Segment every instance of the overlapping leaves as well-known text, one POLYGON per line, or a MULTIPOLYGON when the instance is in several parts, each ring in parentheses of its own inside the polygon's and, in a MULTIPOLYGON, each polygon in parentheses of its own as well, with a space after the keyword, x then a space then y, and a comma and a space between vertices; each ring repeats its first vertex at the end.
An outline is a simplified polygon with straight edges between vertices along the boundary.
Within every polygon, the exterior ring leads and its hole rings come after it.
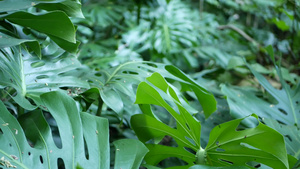
POLYGON ((88 88, 89 86, 87 82, 78 78, 81 72, 77 72, 77 77, 73 75, 77 68, 82 67, 81 65, 75 57, 71 55, 67 55, 60 51, 53 50, 51 51, 51 45, 49 45, 47 49, 51 52, 56 52, 56 56, 54 59, 52 55, 48 56, 44 56, 43 60, 38 59, 40 58, 30 56, 28 53, 24 52, 25 55, 23 57, 20 47, 19 49, 15 47, 11 48, 7 48, 1 49, 0 58, 0 80, 1 78, 0 84, 2 88, 7 87, 12 87, 17 93, 13 93, 7 92, 15 96, 13 97, 15 101, 23 107, 30 110, 35 108, 27 101, 25 97, 29 97, 33 99, 38 99, 40 94, 54 90, 58 90, 62 87, 83 87, 88 88))
POLYGON ((212 94, 208 92, 181 71, 174 66, 156 63, 150 62, 141 62, 134 61, 130 62, 127 62, 116 67, 111 69, 102 70, 98 72, 93 72, 93 74, 85 75, 85 77, 89 79, 90 84, 92 87, 96 87, 100 89, 100 95, 104 102, 116 112, 118 113, 121 112, 124 106, 123 103, 124 100, 128 100, 128 96, 131 100, 135 100, 135 93, 137 85, 141 82, 153 72, 158 72, 164 77, 172 81, 176 81, 181 87, 181 91, 194 91, 202 106, 206 116, 207 117, 215 111, 216 103, 212 94), (203 100, 209 100, 206 102, 203 100))
MULTIPOLYGON (((0 119, 0 139, 1 143, 0 148, 1 167, 8 166, 27 169, 32 168, 45 168, 49 169, 65 167, 66 168, 110 168, 108 120, 103 118, 93 116, 84 112, 80 113, 77 108, 75 101, 70 97, 63 93, 59 92, 50 92, 42 95, 41 98, 43 104, 53 117, 58 127, 61 144, 60 148, 53 139, 50 128, 41 110, 37 110, 23 115, 17 120, 6 109, 2 102, 0 102, 0 110, 1 114, 0 119)), ((116 149, 116 155, 115 168, 126 165, 130 168, 138 168, 147 150, 144 145, 136 140, 119 140, 115 143, 116 149)))
MULTIPOLYGON (((161 75, 155 73, 148 78, 146 82, 141 82, 138 88, 136 103, 140 104, 143 114, 134 115, 131 120, 131 124, 139 139, 146 144, 150 151, 145 158, 146 162, 151 165, 155 165, 164 159, 171 157, 177 157, 189 163, 185 168, 192 166, 194 162, 216 166, 246 166, 251 167, 251 162, 261 163, 273 167, 281 166, 281 168, 289 168, 289 164, 283 138, 279 133, 259 122, 258 126, 251 128, 239 131, 239 125, 244 118, 231 121, 219 125, 211 131, 207 147, 203 150, 200 145, 200 141, 201 125, 182 105, 177 95, 174 90, 165 80, 161 75), (169 112, 176 121, 176 129, 172 128, 166 124, 162 123, 152 111, 150 105, 155 105, 163 107, 169 112), (178 146, 174 147, 170 147, 158 144, 154 144, 162 138, 167 135, 172 137, 176 142, 178 146), (197 157, 193 152, 197 152, 197 157)), ((255 120, 257 116, 253 115, 255 120)))

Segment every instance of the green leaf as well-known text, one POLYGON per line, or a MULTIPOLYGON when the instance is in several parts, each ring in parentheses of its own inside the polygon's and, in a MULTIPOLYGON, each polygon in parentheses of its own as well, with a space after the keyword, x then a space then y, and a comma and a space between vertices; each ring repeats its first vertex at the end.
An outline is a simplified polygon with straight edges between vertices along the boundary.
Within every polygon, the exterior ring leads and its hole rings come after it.
POLYGON ((60 87, 79 87, 88 88, 89 86, 87 82, 80 79, 79 80, 78 76, 85 71, 80 72, 80 71, 76 69, 83 68, 79 62, 74 56, 68 55, 63 55, 60 53, 54 60, 52 55, 48 56, 44 56, 43 61, 36 57, 31 57, 28 53, 24 53, 24 56, 20 56, 22 55, 21 51, 15 48, 6 48, 1 50, 0 57, 0 87, 12 87, 17 91, 17 95, 13 97, 15 101, 23 107, 30 110, 36 108, 30 104, 25 97, 29 97, 37 101, 39 100, 39 97, 42 93, 56 90, 60 90, 60 87), (75 70, 77 74, 74 76, 75 70))
POLYGON ((290 27, 282 20, 277 19, 279 18, 274 18, 270 21, 272 22, 280 29, 283 31, 286 31, 290 29, 290 27))
MULTIPOLYGON (((198 84, 196 82, 174 66, 157 63, 149 62, 144 62, 135 61, 131 62, 127 62, 116 67, 110 69, 106 69, 96 72, 92 72, 85 74, 83 78, 89 80, 91 86, 94 87, 99 88, 104 94, 101 95, 102 100, 114 110, 118 113, 122 110, 124 105, 121 105, 121 100, 124 102, 126 99, 128 102, 128 96, 134 103, 136 87, 139 83, 143 81, 154 72, 158 72, 165 78, 169 80, 178 82, 181 87, 181 91, 187 91, 189 90, 194 91, 200 103, 204 110, 206 117, 207 117, 216 110, 216 102, 212 94, 198 84), (109 95, 104 93, 110 93, 109 95), (117 101, 118 105, 115 101, 117 101)), ((179 97, 184 105, 188 108, 191 106, 187 104, 182 95, 179 96, 179 97)))
MULTIPOLYGON (((43 104, 52 116, 56 123, 59 131, 59 138, 61 141, 61 147, 54 139, 50 127, 45 119, 43 112, 39 109, 25 114, 20 117, 18 122, 12 114, 7 110, 2 102, 0 102, 0 110, 1 114, 0 119, 0 157, 2 157, 12 165, 18 168, 30 169, 35 168, 47 169, 62 168, 58 166, 58 161, 61 160, 65 168, 110 168, 110 148, 109 141, 108 120, 104 118, 94 116, 84 112, 80 113, 77 108, 75 101, 72 98, 61 92, 50 92, 42 95, 41 98, 43 104)), ((115 166, 132 166, 132 168, 138 168, 144 155, 147 151, 146 147, 136 140, 119 140, 114 143, 119 152, 116 153, 119 160, 115 162, 115 166), (124 158, 131 159, 126 161, 124 158)))
POLYGON ((189 168, 190 169, 249 169, 248 167, 242 166, 231 166, 227 167, 229 166, 225 167, 218 167, 203 165, 195 165, 189 168))
POLYGON ((15 0, 4 0, 0 1, 0 12, 6 12, 15 11, 32 7, 36 7, 42 9, 50 11, 56 10, 60 10, 65 12, 67 14, 72 17, 83 17, 83 15, 81 12, 81 4, 79 0, 72 1, 68 0, 26 0, 18 1, 18 3, 17 4, 15 0))
POLYGON ((140 105, 144 114, 138 114, 131 117, 131 126, 140 140, 145 143, 150 140, 164 137, 165 136, 171 136, 175 140, 179 147, 170 148, 170 147, 147 144, 149 151, 145 158, 146 162, 152 165, 154 165, 166 158, 171 157, 177 157, 191 164, 192 164, 195 159, 194 155, 186 150, 185 147, 197 151, 200 147, 200 141, 201 125, 183 106, 178 96, 172 87, 159 73, 153 73, 152 76, 148 77, 146 82, 141 82, 138 87, 137 92, 136 103, 140 105), (157 119, 151 110, 150 104, 158 105, 166 109, 173 117, 176 121, 176 130, 163 123, 157 119), (166 151, 158 151, 161 149, 166 151))
POLYGON ((74 26, 71 21, 65 13, 60 11, 53 11, 55 12, 51 12, 44 14, 35 15, 25 12, 17 12, 7 15, 1 17, 4 18, 13 23, 36 30, 37 31, 44 33, 52 38, 52 40, 56 42, 59 46, 66 50, 70 52, 75 52, 79 44, 76 41, 75 35, 76 31, 74 26))
POLYGON ((115 165, 114 167, 115 169, 126 168, 135 169, 139 169, 141 163, 143 159, 143 158, 148 151, 148 150, 145 145, 140 142, 141 141, 130 139, 125 139, 121 140, 118 140, 112 143, 115 145, 116 149, 115 165))
POLYGON ((40 46, 38 42, 39 41, 28 39, 19 39, 5 34, 0 32, 0 48, 10 47, 19 45, 23 43, 24 43, 30 47, 39 58, 41 58, 41 51, 40 46))
POLYGON ((43 9, 49 11, 54 11, 58 10, 63 11, 69 16, 71 17, 84 18, 84 17, 81 10, 81 4, 79 0, 72 1, 68 0, 64 0, 66 1, 56 1, 49 3, 40 3, 35 6, 37 8, 43 9), (57 3, 54 3, 55 2, 57 3))
POLYGON ((300 159, 300 134, 299 136, 300 130, 295 126, 287 125, 283 125, 277 122, 276 120, 268 119, 265 118, 264 121, 269 127, 271 127, 276 130, 283 135, 285 140, 287 152, 291 155, 297 158, 298 159, 300 159))
MULTIPOLYGON (((216 127, 211 131, 209 141, 207 147, 204 149, 207 153, 207 160, 208 164, 218 166, 223 166, 234 165, 241 166, 252 161, 262 163, 273 168, 289 168, 289 165, 286 151, 283 136, 276 131, 264 125, 258 121, 259 124, 253 128, 248 128, 243 130, 239 130, 238 127, 241 122, 243 118, 221 124, 216 127)), ((257 119, 257 115, 251 115, 253 116, 257 119)))
POLYGON ((19 120, 24 130, 25 134, 16 120, 7 110, 1 102, 1 124, 8 123, 8 126, 0 126, 3 132, 0 136, 1 143, 0 148, 0 156, 11 160, 11 163, 16 165, 19 168, 57 168, 57 159, 62 158, 65 168, 75 168, 76 164, 92 168, 105 168, 109 167, 109 161, 105 155, 109 153, 108 130, 108 123, 107 119, 92 116, 86 113, 82 113, 80 114, 73 99, 65 94, 58 92, 52 92, 41 95, 44 106, 48 109, 55 120, 59 129, 60 138, 63 146, 59 149, 53 141, 53 140, 50 128, 47 123, 41 111, 38 110, 30 113, 24 114, 19 120), (84 142, 85 139, 89 155, 89 159, 85 158, 84 142), (18 159, 12 159, 9 155, 15 155, 18 159), (31 147, 27 142, 26 137, 31 141, 31 147), (96 131, 100 131, 97 135, 96 131))
MULTIPOLYGON (((250 90, 230 87, 225 85, 221 85, 222 91, 227 97, 227 100, 229 104, 231 113, 234 117, 238 118, 247 116, 253 113, 255 113, 261 117, 268 118, 272 118, 277 120, 285 124, 292 125, 299 123, 300 116, 299 112, 300 108, 298 102, 299 102, 300 88, 299 84, 293 89, 284 90, 284 89, 279 90, 272 87, 270 83, 260 74, 251 69, 255 76, 269 93, 279 102, 277 104, 273 104, 266 101, 256 96, 254 92, 250 90)), ((247 125, 251 125, 251 122, 248 121, 247 125)))
POLYGON ((195 155, 187 151, 183 148, 181 148, 165 146, 157 144, 147 144, 147 148, 151 150, 145 157, 147 164, 152 164, 156 165, 157 164, 163 159, 170 157, 176 157, 181 159, 185 161, 190 164, 192 164, 195 160, 195 155))

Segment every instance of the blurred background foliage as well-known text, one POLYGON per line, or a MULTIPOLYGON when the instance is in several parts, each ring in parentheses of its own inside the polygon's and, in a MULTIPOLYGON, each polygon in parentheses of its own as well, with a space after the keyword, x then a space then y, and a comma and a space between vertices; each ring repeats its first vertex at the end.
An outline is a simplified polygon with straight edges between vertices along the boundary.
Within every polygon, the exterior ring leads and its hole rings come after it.
MULTIPOLYGON (((77 19, 73 20, 78 26, 77 36, 81 43, 78 57, 81 62, 95 70, 105 70, 129 61, 151 61, 175 65, 193 78, 200 84, 213 93, 218 101, 218 110, 207 121, 201 113, 195 116, 202 121, 202 145, 206 144, 209 132, 214 126, 228 120, 253 113, 259 114, 261 118, 269 118, 278 119, 281 125, 294 126, 295 131, 299 131, 299 125, 280 120, 282 114, 291 114, 290 110, 279 107, 275 110, 269 110, 276 104, 280 105, 287 100, 275 98, 276 90, 282 90, 282 97, 287 96, 292 103, 286 106, 293 108, 299 118, 299 99, 296 98, 299 94, 300 52, 300 1, 294 0, 151 0, 147 1, 137 0, 126 1, 118 0, 82 0, 83 5, 82 9, 85 19, 77 19), (272 46, 274 50, 274 61, 267 50, 265 46, 272 46), (277 115, 269 115, 271 111, 276 111, 277 115), (268 86, 264 84, 263 79, 269 82, 268 86), (291 98, 290 94, 296 96, 291 98), (275 89, 270 91, 270 87, 275 89)), ((192 93, 186 92, 185 96, 195 110, 201 112, 201 106, 195 102, 196 98, 192 93)), ((117 126, 118 135, 134 136, 132 134, 124 132, 129 126, 121 129, 117 126)), ((164 167, 175 163, 171 161, 165 161, 160 164, 164 167)), ((125 107, 129 106, 130 115, 135 114, 129 103, 125 103, 125 107)), ((165 115, 164 120, 168 121, 169 117, 165 115)), ((172 143, 171 139, 166 141, 172 143)))

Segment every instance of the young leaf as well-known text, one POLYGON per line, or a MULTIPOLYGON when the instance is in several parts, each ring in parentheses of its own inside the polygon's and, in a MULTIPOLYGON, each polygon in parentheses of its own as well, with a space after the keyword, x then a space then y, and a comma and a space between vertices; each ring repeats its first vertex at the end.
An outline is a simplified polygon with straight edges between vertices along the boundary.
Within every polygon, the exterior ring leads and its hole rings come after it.
MULTIPOLYGON (((259 122, 258 126, 252 128, 246 129, 239 131, 238 128, 239 125, 244 118, 234 120, 221 124, 216 127, 211 131, 209 141, 207 146, 205 150, 207 153, 207 163, 211 165, 218 166, 226 166, 230 165, 241 166, 253 161, 254 162, 262 163, 273 168, 289 168, 289 165, 284 141, 283 136, 276 131, 266 126, 259 122)), ((252 115, 257 119, 259 118, 255 115, 252 115)))
POLYGON ((171 157, 177 157, 185 161, 190 165, 195 161, 195 155, 192 153, 186 150, 186 148, 196 151, 200 148, 200 141, 201 125, 183 106, 175 91, 159 73, 153 73, 152 76, 148 77, 146 82, 141 82, 138 87, 137 92, 136 103, 139 104, 144 114, 140 114, 134 115, 131 119, 131 125, 140 140, 144 143, 152 139, 162 138, 167 135, 172 137, 178 145, 178 147, 172 147, 172 148, 161 145, 157 145, 147 144, 149 151, 145 158, 146 162, 149 164, 154 165, 166 158, 171 157), (151 110, 150 105, 151 104, 157 105, 163 107, 176 119, 177 129, 174 129, 163 123, 157 119, 151 110), (159 151, 164 150, 166 151, 159 151))

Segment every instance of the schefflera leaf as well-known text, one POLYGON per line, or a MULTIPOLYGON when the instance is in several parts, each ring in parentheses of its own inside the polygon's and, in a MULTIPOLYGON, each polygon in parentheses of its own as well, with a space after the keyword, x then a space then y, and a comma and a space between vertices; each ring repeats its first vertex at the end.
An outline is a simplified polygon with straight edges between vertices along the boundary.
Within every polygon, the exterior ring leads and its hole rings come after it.
MULTIPOLYGON (((56 91, 43 94, 41 99, 45 106, 49 111, 57 123, 62 146, 57 146, 53 139, 50 128, 41 110, 37 110, 23 115, 17 121, 0 101, 0 143, 0 157, 6 162, 18 168, 29 169, 33 168, 48 169, 63 168, 77 168, 89 168, 93 169, 97 168, 106 169, 110 168, 110 148, 109 141, 108 120, 104 118, 94 116, 84 112, 79 112, 75 102, 72 98, 61 92, 56 91), (27 140, 30 140, 30 145, 27 140)), ((129 156, 128 158, 136 159, 138 160, 128 161, 127 165, 138 166, 147 150, 143 144, 134 140, 119 140, 116 145, 124 144, 131 148, 136 148, 135 152, 124 151, 116 152, 117 156, 129 156)), ((137 169, 139 167, 132 167, 137 169)))
POLYGON ((258 117, 254 114, 251 115, 256 118, 258 122, 257 126, 253 128, 249 128, 239 131, 238 127, 244 118, 234 120, 221 124, 216 127, 211 131, 209 141, 206 149, 205 147, 207 164, 215 166, 240 166, 248 164, 252 162, 261 163, 265 165, 269 166, 273 168, 289 168, 288 158, 283 136, 279 133, 273 129, 265 125, 258 121, 258 117))
MULTIPOLYGON (((155 144, 145 144, 149 150, 149 153, 145 157, 146 162, 151 165, 155 165, 164 159, 171 157, 177 157, 187 162, 190 167, 195 160, 195 154, 190 152, 185 148, 195 151, 195 152, 200 149, 200 141, 201 125, 182 105, 175 91, 159 73, 153 73, 152 76, 148 77, 146 82, 141 82, 138 87, 137 92, 136 103, 139 104, 144 114, 140 114, 134 115, 131 119, 131 125, 140 140, 145 143, 152 139, 162 138, 167 135, 172 137, 177 143, 179 147, 171 147, 155 144), (157 119, 152 111, 150 106, 151 104, 163 107, 176 119, 177 129, 172 128, 157 119), (176 107, 177 111, 172 108, 176 107)), ((205 101, 201 104, 206 104, 205 101)))
POLYGON ((265 125, 259 122, 257 116, 253 114, 251 118, 257 121, 258 125, 252 128, 242 129, 238 128, 241 122, 247 118, 238 119, 221 124, 214 128, 211 132, 207 146, 204 150, 200 145, 201 124, 181 105, 180 101, 172 88, 159 73, 155 73, 148 78, 146 82, 141 82, 138 88, 136 103, 139 104, 143 114, 134 115, 131 119, 131 124, 133 129, 138 137, 148 147, 149 152, 145 157, 145 161, 150 165, 156 165, 161 161, 170 157, 176 157, 188 163, 188 165, 180 167, 187 168, 193 166, 194 163, 219 167, 226 166, 232 166, 233 168, 239 166, 244 166, 248 168, 253 168, 252 163, 266 165, 275 168, 289 168, 288 156, 285 147, 283 136, 276 131, 265 125), (176 129, 169 126, 160 121, 151 110, 151 104, 164 107, 176 120, 176 129), (157 141, 165 136, 171 136, 177 143, 178 147, 170 147, 154 143, 150 140, 157 141))

